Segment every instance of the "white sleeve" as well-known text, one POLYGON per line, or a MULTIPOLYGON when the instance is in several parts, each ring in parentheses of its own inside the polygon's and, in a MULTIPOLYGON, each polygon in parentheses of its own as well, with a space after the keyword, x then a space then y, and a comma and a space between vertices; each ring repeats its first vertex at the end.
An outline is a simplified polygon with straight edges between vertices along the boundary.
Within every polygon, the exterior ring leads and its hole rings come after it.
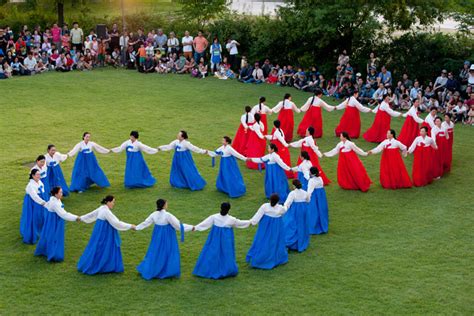
POLYGON ((416 108, 413 112, 413 113, 408 114, 408 111, 407 114, 410 115, 415 121, 415 122, 419 123, 423 123, 425 121, 419 117, 416 111, 416 108))
POLYGON ((292 102, 292 106, 293 110, 297 113, 300 113, 301 111, 296 105, 296 104, 292 102))
POLYGON ((309 109, 311 105, 311 101, 313 100, 313 97, 310 97, 302 107, 300 108, 301 112, 305 112, 309 109))
POLYGON ((110 152, 110 150, 94 142, 91 142, 92 147, 99 153, 104 154, 106 154, 110 152))
POLYGON ((309 180, 310 178, 310 170, 305 168, 306 169, 302 169, 303 175, 306 180, 309 180))
POLYGON ((246 122, 245 115, 241 116, 241 123, 245 129, 248 129, 248 126, 246 122))
POLYGON ((144 152, 148 154, 156 154, 158 151, 158 149, 150 147, 140 142, 139 144, 138 142, 138 146, 140 150, 140 151, 144 152))
POLYGON ((206 152, 206 150, 200 148, 194 145, 188 141, 186 141, 186 145, 185 146, 190 150, 196 153, 203 154, 207 153, 206 152))
POLYGON ((387 103, 387 105, 384 109, 390 116, 395 117, 399 117, 401 114, 402 113, 392 110, 390 106, 387 103))
POLYGON ((431 141, 430 144, 431 142, 431 147, 435 149, 438 149, 438 147, 434 139, 432 138, 431 137, 431 141))
POLYGON ((336 147, 329 151, 324 153, 324 156, 328 157, 332 157, 338 154, 339 152, 340 147, 340 143, 339 142, 336 146, 336 147))
POLYGON ((60 152, 56 152, 54 155, 54 158, 58 160, 56 161, 62 162, 64 161, 69 157, 65 154, 61 154, 60 152))
POLYGON ((286 165, 284 161, 276 154, 275 156, 275 160, 278 165, 283 169, 287 171, 289 171, 292 169, 287 165, 286 165))
POLYGON ((115 153, 119 153, 126 149, 128 141, 128 140, 124 142, 119 146, 111 149, 111 151, 115 153))
MULTIPOLYGON (((168 221, 171 225, 176 231, 180 231, 180 221, 173 215, 169 213, 168 212, 167 217, 168 221)), ((193 227, 192 225, 184 224, 183 222, 184 231, 187 232, 191 231, 193 227)))
POLYGON ((277 139, 286 147, 288 147, 289 146, 287 142, 286 142, 284 138, 278 130, 273 134, 275 134, 277 139))
MULTIPOLYGON (((262 132, 260 128, 258 128, 255 130, 254 128, 254 130, 259 138, 262 139, 266 139, 262 132)), ((256 122, 255 124, 257 124, 256 122)), ((258 126, 260 127, 260 125, 258 126)))
POLYGON ((270 156, 268 153, 267 155, 260 157, 250 158, 252 162, 257 163, 263 163, 269 160, 269 156, 270 156))
POLYGON ((229 147, 229 149, 232 155, 233 156, 237 158, 242 160, 246 160, 246 157, 237 152, 233 147, 229 147))
POLYGON ((352 150, 358 154, 359 155, 363 156, 367 156, 367 153, 365 152, 353 143, 350 146, 352 150))
POLYGON ((37 203, 38 204, 43 205, 46 203, 38 194, 34 189, 34 188, 28 185, 26 189, 27 194, 33 199, 33 201, 37 203))
POLYGON ((396 143, 398 148, 404 152, 407 151, 407 146, 404 145, 404 144, 397 140, 396 143))
POLYGON ((308 182, 307 193, 308 194, 307 198, 310 199, 313 192, 316 186, 315 182, 314 181, 310 181, 308 182))
POLYGON ((372 154, 376 154, 380 153, 383 149, 386 143, 386 141, 381 142, 378 146, 377 145, 374 149, 370 150, 372 154))
POLYGON ((345 100, 335 107, 336 110, 340 110, 345 109, 348 103, 350 98, 349 98, 345 100))
POLYGON ((159 146, 158 149, 162 151, 169 151, 175 149, 176 145, 178 142, 178 140, 175 140, 170 143, 171 144, 159 146))
POLYGON ((354 102, 355 105, 357 109, 361 112, 367 113, 368 112, 373 111, 369 108, 364 106, 355 98, 353 98, 354 102))
POLYGON ((72 214, 68 212, 58 205, 54 205, 53 209, 58 216, 67 221, 76 221, 78 217, 77 215, 72 214))
POLYGON ((232 226, 236 228, 245 228, 249 227, 251 223, 250 220, 242 220, 235 218, 233 223, 232 226))
POLYGON ((257 225, 263 216, 264 214, 264 205, 261 206, 255 214, 250 220, 250 223, 255 226, 256 225, 257 225))
POLYGON ((320 101, 320 105, 326 110, 329 112, 330 112, 336 109, 336 107, 334 106, 328 105, 325 101, 321 99, 320 101))
POLYGON ((287 198, 284 204, 285 209, 288 210, 291 206, 293 202, 294 198, 294 193, 293 195, 291 191, 290 194, 288 194, 287 198))
POLYGON ((272 107, 272 111, 273 113, 277 113, 282 109, 283 105, 283 102, 280 101, 273 109, 272 107))
POLYGON ((204 231, 208 229, 212 226, 214 222, 213 217, 215 215, 211 215, 203 221, 194 227, 196 231, 204 231))
POLYGON ((310 145, 311 149, 315 152, 317 156, 321 158, 322 157, 323 157, 322 153, 319 150, 318 145, 317 147, 314 141, 314 138, 313 141, 309 143, 311 144, 310 145))
POLYGON ((68 152, 68 155, 72 157, 73 156, 77 154, 80 148, 80 143, 79 143, 75 145, 72 150, 68 152))
POLYGON ((97 209, 87 214, 80 216, 80 220, 85 223, 90 223, 94 222, 97 218, 99 210, 100 209, 97 209))
POLYGON ((419 141, 418 142, 418 138, 415 138, 415 140, 413 142, 410 146, 408 150, 409 153, 413 153, 416 148, 417 145, 419 141))
POLYGON ((291 147, 298 148, 302 147, 303 141, 304 143, 304 139, 300 139, 300 140, 293 142, 288 145, 291 147))
POLYGON ((142 230, 148 227, 152 224, 154 223, 153 217, 154 213, 154 212, 148 216, 145 221, 136 226, 136 230, 142 230))
POLYGON ((125 231, 131 229, 131 224, 120 221, 110 210, 108 211, 107 211, 105 215, 106 219, 109 223, 111 225, 116 229, 121 231, 125 231))

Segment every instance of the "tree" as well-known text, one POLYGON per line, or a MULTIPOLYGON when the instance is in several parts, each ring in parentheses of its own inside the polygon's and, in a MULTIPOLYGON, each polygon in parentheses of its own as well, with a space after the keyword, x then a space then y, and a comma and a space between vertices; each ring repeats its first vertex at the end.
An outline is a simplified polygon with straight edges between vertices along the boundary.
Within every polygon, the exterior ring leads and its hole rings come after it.
POLYGON ((178 0, 182 7, 181 12, 184 18, 189 21, 194 22, 198 25, 199 28, 203 28, 209 21, 229 11, 228 7, 232 1, 230 0, 178 0))

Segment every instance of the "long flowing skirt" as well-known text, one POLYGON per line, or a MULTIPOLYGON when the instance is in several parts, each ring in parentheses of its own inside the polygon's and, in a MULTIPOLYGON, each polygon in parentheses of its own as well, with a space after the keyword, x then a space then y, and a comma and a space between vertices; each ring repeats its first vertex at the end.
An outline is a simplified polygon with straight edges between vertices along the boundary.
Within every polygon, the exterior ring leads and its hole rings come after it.
POLYGON ((447 159, 448 161, 449 149, 449 140, 444 137, 446 136, 437 136, 436 139, 436 143, 439 149, 435 151, 434 164, 434 175, 433 175, 435 178, 440 177, 444 174, 445 166, 447 159))
POLYGON ((246 154, 245 150, 246 150, 248 140, 249 130, 246 133, 245 129, 242 124, 240 124, 232 143, 232 146, 236 151, 245 156, 246 154))
POLYGON ((234 233, 232 228, 214 226, 211 229, 205 244, 200 254, 192 274, 203 278, 218 279, 235 276, 238 274, 238 267, 236 261, 235 254, 234 233))
POLYGON ((121 240, 118 231, 115 229, 106 221, 98 219, 95 224, 93 231, 88 244, 85 249, 78 263, 77 267, 79 271, 85 274, 92 275, 99 273, 114 273, 123 272, 124 270, 121 251, 121 240))
POLYGON ((372 125, 363 135, 363 137, 366 141, 380 143, 386 139, 387 131, 390 129, 391 117, 387 112, 380 110, 376 114, 372 125))
POLYGON ((420 187, 429 184, 433 181, 434 175, 433 165, 434 160, 435 150, 431 147, 417 146, 414 152, 414 156, 412 170, 412 178, 414 186, 420 187))
POLYGON ((338 138, 340 134, 345 131, 349 134, 350 138, 359 138, 361 126, 361 122, 359 110, 355 107, 347 106, 343 115, 342 116, 338 126, 335 128, 335 133, 338 138))
POLYGON ((443 166, 443 172, 445 173, 450 172, 452 163, 453 150, 454 136, 453 129, 449 128, 448 131, 449 136, 448 143, 446 150, 445 161, 444 159, 443 166))
POLYGON ((284 202, 288 196, 289 190, 288 181, 283 169, 279 165, 275 163, 271 164, 267 163, 266 165, 265 180, 265 194, 268 199, 274 193, 279 194, 280 198, 280 202, 284 202))
POLYGON ((283 131, 285 135, 285 141, 290 142, 293 140, 294 120, 294 114, 292 109, 284 109, 284 108, 279 112, 278 119, 281 123, 281 128, 283 131))
POLYGON ((267 135, 268 131, 268 127, 267 116, 266 114, 260 114, 260 120, 264 126, 264 129, 263 134, 266 135, 267 135))
POLYGON ((65 221, 54 212, 46 211, 45 219, 41 235, 34 254, 36 256, 45 256, 48 261, 60 262, 64 260, 64 241, 65 221))
POLYGON ((308 209, 309 204, 306 202, 293 202, 288 210, 285 214, 283 218, 285 233, 285 238, 286 246, 291 250, 295 250, 299 252, 305 251, 309 245, 310 238, 308 217, 309 207, 308 209))
POLYGON ((409 175, 398 148, 392 149, 384 149, 382 153, 380 164, 380 182, 383 188, 388 189, 395 189, 408 188, 412 187, 412 184, 409 175))
POLYGON ((150 280, 154 278, 162 279, 176 277, 180 277, 180 253, 175 230, 170 224, 166 225, 155 225, 150 243, 146 254, 142 262, 137 266, 137 270, 145 280, 150 280))
POLYGON ((206 186, 206 182, 200 174, 195 164, 190 151, 186 150, 187 151, 175 151, 173 158, 172 163, 170 174, 170 182, 171 186, 178 188, 185 188, 189 189, 193 191, 201 190, 206 186))
POLYGON ((232 198, 236 198, 241 196, 246 193, 246 187, 238 165, 236 159, 232 156, 227 157, 223 157, 221 158, 219 171, 216 182, 216 186, 218 190, 227 194, 232 198))
POLYGON ((124 184, 126 188, 140 188, 151 187, 156 183, 156 179, 152 175, 143 157, 143 155, 140 151, 136 152, 127 151, 127 156, 125 172, 124 184))
POLYGON ((47 177, 49 181, 49 189, 60 186, 62 189, 64 197, 69 195, 69 189, 63 174, 60 164, 55 164, 57 165, 49 165, 47 171, 48 169, 48 175, 47 177))
POLYGON ((277 217, 277 218, 264 215, 260 221, 252 245, 247 254, 246 260, 250 265, 251 267, 263 269, 272 269, 277 266, 288 262, 288 255, 286 247, 284 225, 282 217, 277 217))
POLYGON ((308 221, 309 225, 309 234, 323 234, 328 232, 329 217, 328 216, 328 206, 326 193, 324 188, 318 188, 313 191, 309 205, 308 221))
POLYGON ((87 153, 79 152, 77 157, 75 161, 74 167, 72 173, 70 191, 78 191, 82 192, 88 189, 91 185, 95 183, 100 187, 109 187, 110 184, 106 176, 103 171, 99 165, 95 155, 93 152, 87 153))
MULTIPOLYGON (((287 166, 291 167, 291 158, 289 149, 283 145, 280 141, 276 140, 272 140, 271 143, 275 144, 277 146, 278 150, 277 154, 279 155, 279 156, 287 166)), ((294 172, 290 170, 291 171, 285 171, 285 173, 288 179, 292 179, 296 177, 294 172)))
MULTIPOLYGON (((328 178, 323 170, 320 165, 318 156, 317 155, 311 148, 303 144, 300 151, 304 151, 308 152, 312 166, 317 167, 320 175, 323 180, 323 182, 325 186, 331 183, 331 180, 328 178)), ((301 157, 299 157, 297 162, 298 166, 302 161, 301 157)))
MULTIPOLYGON (((258 136, 255 132, 251 131, 248 133, 250 133, 247 144, 246 152, 246 156, 252 158, 261 157, 265 155, 266 141, 266 139, 262 139, 258 137, 258 136)), ((254 162, 250 161, 246 161, 246 165, 249 169, 253 169, 255 170, 259 169, 258 164, 254 162)), ((264 165, 262 163, 261 168, 264 168, 264 165)))
POLYGON ((368 191, 371 183, 371 181, 367 173, 365 168, 360 160, 354 151, 344 152, 341 151, 339 154, 337 174, 338 179, 338 183, 341 188, 348 190, 360 190, 364 192, 368 191))
POLYGON ((305 178, 303 173, 302 172, 298 172, 297 175, 297 179, 301 182, 303 190, 305 190, 306 192, 308 185, 308 180, 305 178))
POLYGON ((47 210, 41 205, 37 203, 27 194, 25 194, 22 209, 22 213, 20 221, 20 233, 22 237, 24 243, 29 244, 34 244, 38 239, 42 230, 44 222, 45 213, 47 210))
POLYGON ((407 116, 397 139, 399 141, 403 144, 408 147, 412 144, 416 137, 419 136, 419 132, 420 128, 419 124, 410 116, 407 116))
POLYGON ((310 107, 304 116, 298 127, 297 132, 301 137, 306 137, 306 130, 310 127, 314 128, 315 132, 313 136, 316 138, 321 138, 323 134, 323 130, 322 115, 321 107, 315 106, 310 106, 310 107))

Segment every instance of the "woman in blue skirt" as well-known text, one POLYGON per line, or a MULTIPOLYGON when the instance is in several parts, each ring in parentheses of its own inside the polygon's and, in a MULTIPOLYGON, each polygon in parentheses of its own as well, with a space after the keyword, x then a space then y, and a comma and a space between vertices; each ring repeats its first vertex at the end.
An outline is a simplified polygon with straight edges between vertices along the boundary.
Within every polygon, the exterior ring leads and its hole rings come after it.
POLYGON ((297 172, 297 176, 300 181, 302 184, 303 190, 307 190, 308 182, 310 178, 310 168, 312 167, 312 163, 310 159, 309 153, 305 151, 301 151, 300 156, 301 162, 297 167, 293 167, 292 170, 297 172))
POLYGON ((143 260, 137 267, 138 271, 144 279, 149 280, 154 278, 161 279, 176 277, 180 277, 180 253, 176 235, 176 231, 181 231, 181 240, 184 241, 184 232, 191 231, 193 226, 185 224, 181 224, 179 220, 170 213, 167 212, 168 204, 166 200, 158 199, 156 202, 157 210, 150 215, 147 219, 136 227, 136 230, 142 230, 154 224, 154 228, 151 240, 146 254, 143 260))
POLYGON ((35 165, 30 169, 30 173, 33 169, 37 169, 40 171, 41 179, 41 183, 42 181, 44 187, 45 197, 49 197, 50 191, 48 175, 48 168, 46 162, 46 158, 44 155, 40 155, 36 158, 36 162, 35 165))
MULTIPOLYGON (((69 157, 65 154, 62 154, 56 150, 55 145, 51 144, 47 146, 47 154, 45 154, 47 168, 47 177, 49 181, 49 189, 54 187, 59 186, 63 189, 63 195, 68 197, 69 193, 69 189, 64 177, 60 164, 60 163, 64 161, 69 157)), ((49 195, 49 192, 46 193, 49 195)))
POLYGON ((201 252, 194 269, 193 274, 200 277, 212 279, 219 279, 238 275, 238 267, 236 262, 234 236, 233 228, 246 228, 250 225, 250 221, 246 220, 240 220, 228 215, 231 205, 228 203, 222 203, 220 213, 212 215, 198 225, 193 230, 202 231, 212 228, 206 242, 201 252))
POLYGON ((288 181, 286 176, 285 171, 289 171, 292 169, 286 165, 277 153, 278 149, 276 145, 272 143, 268 147, 268 154, 260 158, 248 158, 246 159, 259 164, 264 163, 266 168, 265 177, 265 194, 268 199, 273 193, 277 193, 280 197, 280 202, 285 201, 288 195, 289 191, 288 181))
POLYGON ((120 221, 111 211, 115 204, 115 198, 111 195, 107 195, 102 201, 102 206, 91 212, 80 217, 80 221, 87 223, 91 223, 96 221, 91 237, 78 263, 77 267, 79 271, 85 274, 92 275, 99 273, 115 273, 124 271, 121 250, 121 239, 118 230, 125 231, 130 229, 135 230, 135 225, 130 224, 120 221))
POLYGON ((266 203, 262 205, 254 216, 249 220, 253 226, 258 225, 258 229, 255 235, 252 245, 247 254, 246 260, 251 267, 263 269, 272 269, 277 266, 288 262, 288 252, 286 246, 284 225, 282 217, 286 210, 282 205, 278 204, 280 199, 277 193, 270 196, 270 203, 266 203))
POLYGON ((171 186, 178 188, 190 189, 191 191, 201 190, 205 187, 206 182, 202 177, 196 167, 190 151, 201 154, 208 154, 208 151, 197 147, 188 141, 188 135, 186 131, 182 130, 178 134, 176 139, 168 145, 159 146, 157 150, 166 151, 175 150, 170 173, 170 182, 171 186))
POLYGON ((286 241, 286 246, 291 250, 302 252, 306 250, 309 245, 310 239, 308 217, 308 196, 306 191, 302 190, 302 183, 296 179, 292 182, 295 188, 289 195, 284 205, 287 210, 287 212, 283 218, 285 227, 286 241))
POLYGON ((90 141, 91 134, 88 132, 83 133, 83 141, 75 145, 73 149, 68 153, 68 157, 72 157, 78 153, 73 169, 70 187, 70 191, 75 192, 82 192, 88 189, 94 183, 100 187, 109 187, 110 184, 105 174, 99 165, 95 155, 94 150, 102 154, 106 154, 110 152, 110 150, 103 147, 94 142, 90 141))
POLYGON ((64 239, 65 221, 79 221, 79 217, 64 210, 64 206, 61 200, 63 195, 61 187, 56 187, 51 190, 51 199, 45 204, 46 212, 43 228, 34 255, 37 256, 45 256, 48 261, 60 262, 64 260, 64 239))
POLYGON ((240 197, 246 193, 246 187, 235 157, 236 158, 246 161, 246 157, 237 152, 231 145, 232 141, 228 136, 224 136, 222 142, 223 146, 219 147, 214 153, 212 152, 208 153, 213 157, 217 155, 221 155, 220 167, 216 182, 216 186, 218 190, 227 194, 232 198, 240 197))
POLYGON ((310 199, 309 208, 308 220, 309 226, 309 230, 310 234, 323 234, 328 232, 328 225, 329 221, 328 216, 328 206, 326 194, 324 187, 323 179, 320 176, 319 169, 313 166, 310 170, 311 177, 308 184, 308 199, 310 199))
POLYGON ((41 175, 39 169, 34 169, 30 171, 29 182, 26 187, 26 193, 24 197, 21 219, 20 220, 20 233, 25 244, 33 244, 37 241, 43 226, 45 211, 44 207, 46 198, 44 190, 44 186, 40 179, 41 175))
POLYGON ((153 186, 156 182, 156 180, 152 175, 143 157, 142 152, 150 154, 156 154, 158 150, 150 147, 138 141, 139 135, 138 131, 132 131, 130 134, 130 139, 124 142, 121 146, 111 149, 114 153, 119 153, 125 150, 127 155, 126 162, 124 182, 124 186, 127 188, 144 188, 153 186))

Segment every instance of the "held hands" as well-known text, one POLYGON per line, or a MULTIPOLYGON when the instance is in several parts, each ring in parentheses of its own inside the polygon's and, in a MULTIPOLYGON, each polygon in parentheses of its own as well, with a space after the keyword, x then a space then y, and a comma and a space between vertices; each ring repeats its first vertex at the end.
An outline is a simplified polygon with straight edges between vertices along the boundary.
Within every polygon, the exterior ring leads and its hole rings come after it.
POLYGON ((81 219, 80 216, 77 216, 76 221, 77 223, 81 223, 81 219))
POLYGON ((367 153, 367 155, 372 155, 373 154, 371 150, 370 149, 367 153))
POLYGON ((133 225, 131 225, 131 230, 137 231, 136 230, 136 225, 131 224, 133 225))

